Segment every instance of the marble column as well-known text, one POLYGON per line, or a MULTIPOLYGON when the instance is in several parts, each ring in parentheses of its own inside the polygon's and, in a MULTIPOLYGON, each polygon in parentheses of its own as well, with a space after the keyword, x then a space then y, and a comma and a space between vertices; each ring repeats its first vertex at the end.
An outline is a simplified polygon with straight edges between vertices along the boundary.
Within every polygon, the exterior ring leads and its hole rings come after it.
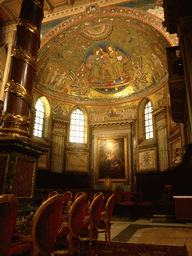
POLYGON ((167 109, 163 108, 159 110, 158 110, 152 114, 155 116, 156 128, 157 134, 158 150, 159 168, 160 172, 169 168, 169 162, 168 151, 167 128, 166 110, 167 109))
POLYGON ((8 77, 5 87, 5 93, 3 110, 0 116, 0 159, 1 163, 0 170, 0 193, 12 193, 19 198, 33 198, 35 187, 35 179, 38 159, 40 155, 45 154, 46 151, 32 141, 30 132, 32 93, 36 70, 36 65, 37 55, 40 44, 40 30, 43 17, 43 8, 44 0, 24 0, 22 3, 21 10, 11 54, 11 59, 8 77))
POLYGON ((7 83, 5 87, 4 108, 0 120, 0 137, 11 137, 30 138, 30 133, 29 131, 31 116, 32 91, 35 77, 37 62, 36 64, 38 50, 40 45, 40 33, 41 25, 43 17, 43 0, 23 0, 21 10, 14 42, 12 49, 10 66, 8 78, 7 83))

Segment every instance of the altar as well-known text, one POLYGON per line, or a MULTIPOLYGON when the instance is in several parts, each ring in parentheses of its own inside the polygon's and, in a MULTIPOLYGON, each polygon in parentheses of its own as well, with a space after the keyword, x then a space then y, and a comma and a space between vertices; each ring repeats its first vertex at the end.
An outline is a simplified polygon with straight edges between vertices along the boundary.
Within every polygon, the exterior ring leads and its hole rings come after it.
POLYGON ((183 220, 192 220, 192 196, 173 196, 175 203, 175 211, 176 219, 183 220))

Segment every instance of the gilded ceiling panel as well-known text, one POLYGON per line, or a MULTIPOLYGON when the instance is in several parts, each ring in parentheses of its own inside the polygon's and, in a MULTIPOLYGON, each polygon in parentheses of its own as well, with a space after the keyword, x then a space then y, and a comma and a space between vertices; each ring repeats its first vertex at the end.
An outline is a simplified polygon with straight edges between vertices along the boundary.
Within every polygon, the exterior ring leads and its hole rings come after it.
POLYGON ((47 42, 43 39, 43 46, 39 52, 38 61, 39 64, 36 79, 36 87, 53 96, 68 100, 73 100, 90 103, 108 102, 120 102, 135 98, 155 89, 167 80, 167 73, 166 47, 170 45, 166 37, 154 26, 142 19, 130 15, 130 9, 126 14, 125 9, 118 8, 118 12, 113 8, 108 8, 104 11, 100 12, 97 5, 92 4, 88 7, 85 14, 70 19, 70 21, 65 21, 59 25, 59 32, 55 33, 55 30, 49 33, 50 38, 47 42))

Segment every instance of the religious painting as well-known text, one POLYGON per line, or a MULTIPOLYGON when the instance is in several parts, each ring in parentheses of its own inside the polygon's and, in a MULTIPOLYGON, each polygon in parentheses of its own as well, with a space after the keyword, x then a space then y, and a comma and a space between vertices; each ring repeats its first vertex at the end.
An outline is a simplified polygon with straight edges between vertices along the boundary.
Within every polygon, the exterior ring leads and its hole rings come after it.
POLYGON ((75 172, 88 172, 89 168, 89 153, 87 152, 73 152, 68 151, 66 157, 67 155, 66 166, 66 171, 75 172))
POLYGON ((181 143, 181 139, 180 137, 170 143, 169 148, 170 146, 170 153, 171 167, 173 167, 179 164, 181 164, 183 157, 183 152, 184 154, 181 143))
POLYGON ((156 170, 157 168, 157 161, 156 148, 151 148, 149 149, 139 150, 137 153, 137 171, 147 171, 156 170))
POLYGON ((98 138, 97 143, 96 170, 96 179, 98 182, 100 181, 104 182, 106 178, 111 178, 109 179, 113 182, 127 182, 128 180, 128 172, 127 141, 127 137, 125 136, 113 136, 109 137, 104 137, 98 138))

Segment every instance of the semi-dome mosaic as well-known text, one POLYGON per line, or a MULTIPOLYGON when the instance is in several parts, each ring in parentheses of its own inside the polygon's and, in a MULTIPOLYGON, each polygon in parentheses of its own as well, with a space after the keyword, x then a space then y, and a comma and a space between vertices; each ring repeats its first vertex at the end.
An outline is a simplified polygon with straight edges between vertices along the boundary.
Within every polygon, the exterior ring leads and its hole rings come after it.
POLYGON ((141 11, 134 11, 129 8, 110 7, 99 10, 98 6, 91 5, 84 14, 80 14, 68 19, 61 21, 59 25, 43 36, 42 43, 38 58, 38 68, 35 87, 52 96, 70 100, 78 100, 88 102, 116 102, 134 98, 152 90, 163 84, 167 79, 168 74, 167 70, 166 47, 171 46, 171 39, 157 27, 161 25, 161 21, 150 14, 147 14, 141 11))

